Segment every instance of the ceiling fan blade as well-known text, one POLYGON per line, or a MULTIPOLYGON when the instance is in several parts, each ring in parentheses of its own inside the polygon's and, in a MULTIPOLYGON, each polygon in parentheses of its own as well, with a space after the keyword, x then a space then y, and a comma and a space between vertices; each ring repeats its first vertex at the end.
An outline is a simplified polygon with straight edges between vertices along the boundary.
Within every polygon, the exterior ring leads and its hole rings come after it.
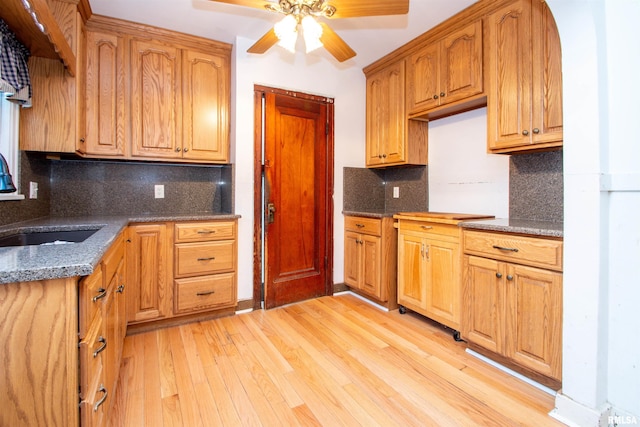
POLYGON ((395 15, 407 14, 409 10, 409 0, 328 0, 325 2, 337 8, 332 18, 344 18, 370 16, 395 15))
POLYGON ((345 41, 326 24, 320 21, 323 31, 320 39, 323 45, 339 62, 343 62, 357 55, 356 52, 348 46, 345 41))
POLYGON ((267 0, 209 0, 216 2, 229 4, 242 6, 263 9, 265 9, 265 5, 270 1, 267 0))
POLYGON ((272 28, 247 50, 248 54, 249 53, 261 54, 265 52, 279 41, 279 40, 275 33, 274 29, 272 28))

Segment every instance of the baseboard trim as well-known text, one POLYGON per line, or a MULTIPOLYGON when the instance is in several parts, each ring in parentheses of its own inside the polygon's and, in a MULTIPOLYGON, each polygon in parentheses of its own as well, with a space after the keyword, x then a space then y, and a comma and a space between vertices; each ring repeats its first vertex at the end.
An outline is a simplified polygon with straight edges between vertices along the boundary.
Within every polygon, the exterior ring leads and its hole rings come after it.
POLYGON ((346 290, 336 293, 334 293, 334 296, 337 296, 347 294, 351 295, 363 301, 368 303, 373 306, 383 311, 385 311, 389 312, 390 310, 386 307, 381 305, 354 292, 350 290, 346 290))
POLYGON ((594 409, 580 403, 561 393, 556 393, 555 408, 548 414, 553 418, 571 427, 605 427, 609 425, 608 418, 611 412, 611 406, 608 404, 603 405, 600 409, 594 409))

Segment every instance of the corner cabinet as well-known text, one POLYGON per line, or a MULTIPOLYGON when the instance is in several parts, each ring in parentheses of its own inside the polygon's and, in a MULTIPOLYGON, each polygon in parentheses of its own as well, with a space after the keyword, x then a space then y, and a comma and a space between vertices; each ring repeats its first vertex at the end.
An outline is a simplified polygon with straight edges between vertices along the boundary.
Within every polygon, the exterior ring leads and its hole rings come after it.
POLYGON ((405 83, 405 60, 403 59, 367 75, 366 88, 366 167, 381 167, 410 164, 417 165, 427 165, 427 144, 428 122, 408 120, 406 112, 405 83))
POLYGON ((392 217, 374 218, 355 216, 345 216, 345 251, 344 255, 345 273, 345 283, 354 291, 389 309, 395 309, 397 305, 397 232, 393 225, 394 221, 392 217))
POLYGON ((562 240, 480 231, 465 230, 463 234, 464 248, 464 261, 463 322, 462 335, 474 349, 489 350, 490 356, 497 355, 500 362, 513 363, 525 373, 542 383, 555 388, 560 387, 562 359, 562 240))
POLYGON ((558 33, 553 16, 545 2, 534 0, 518 0, 493 12, 487 17, 489 61, 487 102, 488 108, 488 151, 495 153, 510 153, 525 150, 538 150, 562 147, 563 137, 561 47, 558 33))

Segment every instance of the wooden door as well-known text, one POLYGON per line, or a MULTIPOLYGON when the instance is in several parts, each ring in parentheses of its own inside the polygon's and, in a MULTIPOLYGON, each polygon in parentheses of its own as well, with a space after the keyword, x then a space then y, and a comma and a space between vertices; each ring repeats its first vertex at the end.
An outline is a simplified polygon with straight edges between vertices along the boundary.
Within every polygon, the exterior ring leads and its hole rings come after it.
POLYGON ((329 142, 329 110, 332 105, 312 98, 294 96, 284 93, 265 92, 265 159, 264 164, 265 202, 265 309, 305 299, 331 294, 332 277, 328 273, 332 228, 331 224, 332 212, 331 202, 332 184, 332 146, 329 142))
POLYGON ((450 103, 481 93, 483 89, 483 81, 482 48, 483 44, 482 29, 482 21, 478 20, 464 28, 453 33, 447 37, 441 42, 440 67, 440 93, 438 93, 440 104, 450 103))
POLYGON ((561 379, 562 319, 562 274, 531 267, 515 265, 509 265, 507 272, 505 285, 506 291, 506 327, 505 354, 516 362, 552 378, 561 379))
POLYGON ((87 35, 86 105, 86 137, 78 146, 78 151, 86 154, 106 156, 125 156, 124 105, 124 49, 122 38, 114 34, 89 31, 87 35))
POLYGON ((132 153, 132 157, 181 158, 182 148, 180 126, 181 109, 180 92, 180 49, 151 41, 133 40, 131 44, 131 94, 130 98, 132 153))
POLYGON ((182 73, 183 77, 183 158, 188 159, 212 161, 226 163, 229 159, 229 134, 228 89, 230 85, 229 65, 224 57, 186 49, 183 53, 182 73))
POLYGON ((129 322, 145 321, 163 318, 171 314, 171 285, 168 272, 169 264, 169 251, 167 233, 167 226, 163 224, 141 224, 128 227, 127 262, 128 290, 127 303, 127 318, 129 322))
POLYGON ((488 122, 488 144, 490 149, 501 149, 530 143, 531 101, 531 13, 530 0, 522 0, 499 9, 490 15, 487 21, 489 37, 487 49, 492 53, 489 57, 488 122))
POLYGON ((464 262, 465 278, 463 304, 466 320, 462 324, 462 334, 469 342, 477 344, 495 353, 502 353, 504 331, 503 324, 504 301, 503 292, 503 283, 504 269, 499 262, 490 259, 472 256, 464 256, 464 262))
POLYGON ((422 309, 426 308, 426 285, 425 287, 426 273, 425 244, 422 237, 400 231, 398 235, 398 303, 414 308, 422 309))
POLYGON ((459 329, 460 323, 460 302, 461 295, 460 282, 460 253, 459 244, 440 240, 427 240, 426 253, 428 268, 426 286, 426 309, 430 317, 454 329, 459 329))

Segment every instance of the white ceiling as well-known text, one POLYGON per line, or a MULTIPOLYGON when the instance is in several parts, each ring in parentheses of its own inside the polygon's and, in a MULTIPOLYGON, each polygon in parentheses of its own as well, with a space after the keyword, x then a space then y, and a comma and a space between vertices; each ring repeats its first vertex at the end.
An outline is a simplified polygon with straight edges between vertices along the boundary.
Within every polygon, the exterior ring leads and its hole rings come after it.
MULTIPOLYGON (((237 36, 254 41, 258 39, 271 28, 274 23, 281 19, 281 15, 258 9, 226 4, 208 0, 89 0, 93 13, 147 24, 234 44, 237 36)), ((353 18, 328 20, 333 29, 357 52, 357 56, 341 66, 362 68, 397 48, 475 2, 475 0, 410 0, 409 15, 353 18)), ((328 55, 324 55, 329 60, 333 59, 328 55)), ((282 49, 275 45, 272 49, 282 49)))

